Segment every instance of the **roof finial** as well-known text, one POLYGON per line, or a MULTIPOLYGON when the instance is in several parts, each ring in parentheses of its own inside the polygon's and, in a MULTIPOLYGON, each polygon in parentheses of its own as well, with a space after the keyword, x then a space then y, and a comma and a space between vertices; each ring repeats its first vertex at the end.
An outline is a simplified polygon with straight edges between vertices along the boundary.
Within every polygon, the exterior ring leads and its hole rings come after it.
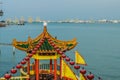
POLYGON ((45 20, 43 24, 44 27, 47 26, 47 22, 45 20))
POLYGON ((44 32, 43 30, 44 33, 47 32, 47 22, 45 20, 43 24, 44 28, 44 32))

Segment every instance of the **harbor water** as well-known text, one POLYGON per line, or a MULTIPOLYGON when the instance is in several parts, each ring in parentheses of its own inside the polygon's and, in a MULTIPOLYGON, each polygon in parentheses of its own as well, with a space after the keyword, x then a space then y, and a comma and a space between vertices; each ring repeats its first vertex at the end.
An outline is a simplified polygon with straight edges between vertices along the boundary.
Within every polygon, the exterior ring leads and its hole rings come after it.
MULTIPOLYGON (((78 45, 72 50, 66 53, 64 53, 70 57, 70 58, 74 59, 74 51, 77 50, 80 52, 80 53, 84 58, 87 63, 87 67, 86 65, 85 68, 89 73, 89 71, 93 73, 95 76, 96 77, 100 76, 103 80, 120 80, 120 73, 119 75, 120 67, 120 63, 119 65, 120 59, 120 24, 105 23, 96 23, 92 24, 88 23, 84 24, 76 23, 48 23, 47 29, 50 34, 60 40, 70 40, 74 38, 76 38, 78 43, 78 45)), ((36 38, 43 30, 43 23, 27 23, 24 25, 9 25, 5 27, 1 27, 0 30, 0 43, 7 43, 11 44, 13 39, 15 38, 19 41, 27 41, 29 35, 32 38, 36 38)), ((7 45, 0 45, 0 77, 2 77, 4 73, 5 73, 14 67, 18 63, 26 56, 25 52, 15 49, 15 53, 13 53, 13 46, 7 45)))

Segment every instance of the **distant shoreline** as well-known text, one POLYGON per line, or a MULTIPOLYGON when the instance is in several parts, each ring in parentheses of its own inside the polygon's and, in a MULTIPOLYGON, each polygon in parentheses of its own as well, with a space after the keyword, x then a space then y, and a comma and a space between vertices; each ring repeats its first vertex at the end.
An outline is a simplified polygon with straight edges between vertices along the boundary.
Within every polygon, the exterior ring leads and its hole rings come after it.
POLYGON ((79 23, 83 24, 90 23, 92 24, 97 23, 111 23, 116 24, 120 23, 120 20, 105 20, 107 19, 99 20, 78 20, 80 19, 76 20, 61 20, 57 21, 47 20, 43 20, 37 19, 39 20, 34 20, 31 18, 27 20, 27 21, 23 19, 13 19, 15 20, 9 19, 5 20, 6 25, 15 25, 13 24, 18 25, 24 25, 24 23, 41 23, 45 22, 50 23, 79 23))

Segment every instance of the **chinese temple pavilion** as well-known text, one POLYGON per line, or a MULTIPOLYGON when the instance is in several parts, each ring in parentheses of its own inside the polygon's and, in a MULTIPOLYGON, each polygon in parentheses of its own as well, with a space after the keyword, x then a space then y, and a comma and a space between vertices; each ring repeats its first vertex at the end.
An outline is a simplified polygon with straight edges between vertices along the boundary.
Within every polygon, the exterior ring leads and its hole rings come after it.
MULTIPOLYGON (((43 32, 34 39, 32 39, 29 37, 28 36, 28 40, 23 42, 24 41, 16 41, 18 40, 14 39, 12 45, 16 48, 18 49, 26 52, 26 57, 12 69, 4 75, 4 78, 0 78, 0 80, 12 80, 16 79, 25 80, 93 80, 94 76, 90 71, 88 75, 86 75, 86 71, 83 66, 81 69, 79 63, 86 65, 85 61, 84 60, 76 50, 75 53, 76 53, 75 55, 76 57, 74 62, 69 56, 66 56, 66 51, 68 51, 74 48, 77 44, 77 42, 75 38, 71 40, 67 41, 58 40, 56 37, 51 36, 49 32, 47 30, 47 23, 44 23, 44 28, 43 32), (19 68, 20 70, 21 75, 17 77, 12 77, 17 71, 19 68), (48 60, 48 63, 43 64, 42 61, 44 60, 48 60), (73 71, 77 70, 80 74, 80 76, 78 75, 73 71), (33 61, 35 62, 31 62, 31 58, 33 61), (73 66, 73 69, 71 69, 71 66, 73 66), (80 68, 80 72, 79 70, 80 68), (76 70, 73 70, 74 69, 76 70)), ((100 76, 98 79, 99 80, 101 80, 100 76)))
POLYGON ((13 41, 13 46, 18 49, 22 50, 26 52, 28 56, 33 58, 35 62, 34 65, 35 65, 35 69, 33 69, 30 73, 30 58, 27 65, 27 72, 29 75, 34 74, 35 74, 36 80, 39 80, 40 76, 39 75, 44 73, 45 71, 42 72, 42 70, 40 70, 40 60, 46 60, 46 59, 50 61, 49 66, 49 71, 52 75, 53 72, 54 76, 53 74, 54 78, 54 80, 57 80, 57 59, 60 59, 60 68, 59 75, 61 79, 62 77, 62 54, 64 57, 64 52, 65 52, 74 48, 77 44, 76 39, 71 40, 69 41, 65 41, 59 40, 50 35, 47 30, 46 23, 44 23, 44 29, 42 33, 36 38, 34 39, 30 39, 32 38, 28 37, 28 40, 24 42, 18 41, 17 42, 15 38, 13 41), (53 62, 54 60, 54 64, 53 62))

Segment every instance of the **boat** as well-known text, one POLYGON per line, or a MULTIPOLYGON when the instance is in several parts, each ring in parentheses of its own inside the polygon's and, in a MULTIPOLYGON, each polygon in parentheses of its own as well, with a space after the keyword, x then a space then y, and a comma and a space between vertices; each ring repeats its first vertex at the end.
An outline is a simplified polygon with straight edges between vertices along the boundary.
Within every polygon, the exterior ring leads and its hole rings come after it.
MULTIPOLYGON (((5 27, 6 26, 4 21, 0 21, 0 27, 5 27)), ((4 11, 0 10, 0 16, 3 16, 3 12, 4 11)))
MULTIPOLYGON (((94 77, 97 77, 93 75, 94 74, 88 71, 83 67, 81 69, 81 65, 86 66, 87 66, 87 64, 85 60, 77 50, 76 49, 75 54, 72 54, 75 56, 75 60, 72 59, 71 56, 67 56, 68 53, 66 53, 72 50, 72 49, 76 47, 78 43, 76 38, 74 38, 71 40, 58 40, 57 37, 53 37, 48 31, 47 28, 47 24, 45 21, 44 26, 44 28, 42 33, 37 36, 37 37, 33 39, 29 36, 27 40, 25 41, 19 41, 15 39, 13 39, 12 46, 13 44, 14 48, 24 51, 26 55, 17 65, 13 65, 16 66, 11 69, 11 70, 4 74, 4 76, 0 78, 0 80, 15 80, 36 80, 94 80, 94 77), (20 70, 21 75, 17 76, 13 76, 20 70), (43 62, 41 61, 46 61, 47 59, 47 63, 43 62)), ((102 80, 99 76, 99 78, 95 80, 102 80)))
MULTIPOLYGON (((0 27, 5 27, 6 26, 5 21, 0 21, 0 27)), ((3 10, 0 10, 0 16, 3 16, 3 10)), ((2 4, 1 2, 0 4, 2 4)))
POLYGON ((0 27, 5 27, 6 25, 4 22, 0 22, 0 27))

